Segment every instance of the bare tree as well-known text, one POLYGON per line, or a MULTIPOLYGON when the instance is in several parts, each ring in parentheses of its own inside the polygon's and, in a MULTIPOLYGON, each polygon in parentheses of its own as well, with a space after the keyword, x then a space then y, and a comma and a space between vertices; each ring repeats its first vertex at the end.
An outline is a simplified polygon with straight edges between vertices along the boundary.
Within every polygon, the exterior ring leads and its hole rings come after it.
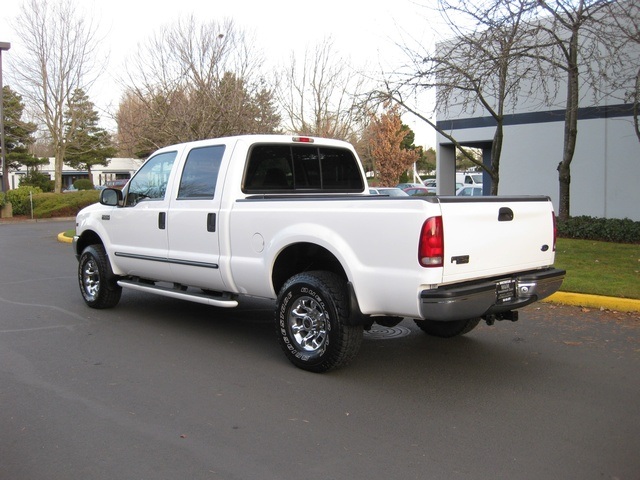
POLYGON ((368 117, 366 110, 361 103, 360 97, 365 91, 365 78, 355 72, 347 59, 342 57, 336 52, 331 38, 326 38, 314 47, 306 49, 301 63, 292 52, 289 65, 285 69, 285 73, 279 80, 277 95, 280 107, 283 111, 285 129, 293 133, 355 141, 368 117))
POLYGON ((46 128, 54 151, 55 163, 55 192, 62 192, 62 168, 68 139, 65 121, 75 122, 73 118, 65 118, 65 112, 73 92, 78 89, 88 90, 93 80, 89 75, 95 73, 94 64, 99 40, 96 36, 96 28, 92 21, 81 15, 79 7, 74 0, 61 0, 54 2, 47 0, 26 0, 16 20, 16 31, 24 46, 25 54, 17 58, 15 72, 23 96, 35 113, 37 118, 46 128))
POLYGON ((499 171, 504 133, 504 120, 508 104, 514 109, 524 88, 532 89, 532 67, 522 60, 531 48, 531 32, 526 29, 526 21, 535 6, 531 0, 494 0, 479 3, 471 0, 438 0, 437 11, 454 34, 453 38, 439 43, 433 52, 403 47, 411 62, 406 72, 397 72, 395 83, 387 82, 386 95, 426 122, 454 144, 467 159, 488 173, 492 180, 491 194, 497 194, 499 185, 499 171), (491 164, 487 167, 449 133, 411 105, 410 99, 427 89, 436 89, 436 109, 441 113, 448 114, 487 112, 494 119, 495 127, 491 152, 491 164))
POLYGON ((140 155, 167 144, 241 133, 272 133, 280 123, 272 101, 273 96, 262 77, 262 55, 251 48, 252 42, 245 32, 237 28, 231 20, 220 22, 199 22, 191 15, 163 28, 141 47, 132 60, 125 80, 126 92, 121 102, 118 114, 119 139, 125 150, 140 155))
POLYGON ((612 53, 618 61, 615 75, 608 78, 614 88, 619 90, 623 95, 621 99, 625 102, 631 102, 632 106, 633 124, 636 137, 640 140, 640 3, 633 0, 614 2, 608 6, 606 17, 614 27, 611 31, 612 37, 617 37, 616 48, 612 53))
POLYGON ((581 94, 581 81, 585 82, 595 97, 599 94, 602 78, 607 77, 607 72, 611 67, 611 60, 616 60, 610 55, 615 48, 615 38, 610 35, 608 20, 606 14, 608 7, 616 0, 537 0, 542 12, 550 16, 550 20, 541 19, 532 24, 531 28, 537 31, 537 51, 531 56, 542 65, 543 73, 547 79, 559 79, 564 76, 562 83, 566 86, 564 133, 562 161, 558 165, 559 191, 559 219, 566 220, 570 215, 570 198, 571 164, 574 156, 578 133, 578 117, 581 94))

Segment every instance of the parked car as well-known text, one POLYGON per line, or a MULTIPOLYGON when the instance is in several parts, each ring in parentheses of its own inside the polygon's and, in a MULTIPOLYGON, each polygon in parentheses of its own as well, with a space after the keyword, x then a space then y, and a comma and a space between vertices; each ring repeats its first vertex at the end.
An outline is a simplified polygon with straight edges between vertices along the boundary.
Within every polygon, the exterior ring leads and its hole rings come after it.
POLYGON ((370 188, 369 190, 371 195, 378 195, 399 196, 408 196, 408 194, 402 190, 398 188, 394 187, 378 187, 376 188, 370 188))
POLYGON ((481 196, 483 195, 483 191, 482 187, 478 186, 465 186, 461 188, 459 188, 456 192, 456 196, 481 196))
POLYGON ((432 189, 427 187, 421 186, 416 186, 418 187, 413 187, 404 189, 404 192, 411 196, 418 196, 435 195, 435 189, 432 189))
MULTIPOLYGON (((424 181, 424 186, 429 189, 432 193, 436 193, 437 187, 437 183, 436 179, 429 179, 424 181)), ((464 186, 464 184, 459 182, 456 182, 455 190, 457 191, 460 188, 464 186)))
POLYGON ((117 179, 115 180, 110 180, 105 182, 105 186, 108 188, 113 188, 120 189, 120 190, 126 185, 129 180, 130 179, 117 179))
POLYGON ((396 186, 396 188, 397 188, 404 190, 408 188, 417 187, 422 187, 423 185, 419 183, 401 183, 396 186))

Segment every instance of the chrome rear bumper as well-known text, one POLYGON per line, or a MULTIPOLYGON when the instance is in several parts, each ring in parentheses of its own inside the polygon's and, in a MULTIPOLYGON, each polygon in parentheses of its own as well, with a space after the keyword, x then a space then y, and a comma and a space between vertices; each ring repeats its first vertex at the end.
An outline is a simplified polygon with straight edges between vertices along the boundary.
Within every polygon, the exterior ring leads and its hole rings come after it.
POLYGON ((566 271, 549 267, 548 269, 525 272, 511 276, 466 283, 459 285, 445 286, 432 290, 423 290, 420 295, 421 307, 421 319, 441 321, 451 321, 475 318, 517 309, 552 295, 561 287, 566 271))

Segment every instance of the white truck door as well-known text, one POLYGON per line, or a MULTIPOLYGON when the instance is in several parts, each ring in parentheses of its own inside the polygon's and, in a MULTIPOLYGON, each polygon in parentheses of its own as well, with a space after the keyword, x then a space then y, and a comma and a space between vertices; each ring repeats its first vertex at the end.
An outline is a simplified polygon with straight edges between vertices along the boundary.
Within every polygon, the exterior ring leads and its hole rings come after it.
POLYGON ((219 266, 220 251, 219 246, 219 216, 222 188, 218 183, 218 175, 225 150, 225 144, 193 147, 188 153, 180 177, 177 193, 172 200, 167 219, 169 254, 172 281, 211 290, 225 290, 219 266))
POLYGON ((131 180, 125 190, 124 206, 113 209, 105 220, 109 222, 112 262, 121 271, 128 275, 158 280, 166 280, 170 278, 170 268, 167 260, 168 242, 166 226, 166 217, 170 201, 166 192, 171 176, 172 169, 178 151, 166 151, 153 156, 141 167, 131 180))

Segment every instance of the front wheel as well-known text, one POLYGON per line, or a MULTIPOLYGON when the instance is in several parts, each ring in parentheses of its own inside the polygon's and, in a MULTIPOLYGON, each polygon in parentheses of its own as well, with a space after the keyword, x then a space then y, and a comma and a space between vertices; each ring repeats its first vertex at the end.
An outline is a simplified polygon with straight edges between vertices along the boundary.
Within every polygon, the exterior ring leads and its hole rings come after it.
POLYGON ((80 289, 84 300, 87 305, 93 308, 99 309, 110 308, 116 305, 120 301, 122 288, 116 282, 116 278, 112 271, 107 255, 102 245, 97 244, 88 246, 84 249, 79 259, 78 274, 78 280, 80 289))
POLYGON ((450 321, 417 320, 413 320, 419 328, 429 335, 442 338, 450 338, 468 333, 478 325, 481 319, 479 318, 473 318, 468 320, 450 321))
POLYGON ((346 365, 355 357, 359 350, 363 336, 363 327, 346 325, 349 312, 345 281, 334 273, 317 271, 298 274, 289 279, 282 288, 278 296, 276 310, 276 328, 279 342, 286 356, 293 364, 302 369, 318 373, 323 372, 346 365))

